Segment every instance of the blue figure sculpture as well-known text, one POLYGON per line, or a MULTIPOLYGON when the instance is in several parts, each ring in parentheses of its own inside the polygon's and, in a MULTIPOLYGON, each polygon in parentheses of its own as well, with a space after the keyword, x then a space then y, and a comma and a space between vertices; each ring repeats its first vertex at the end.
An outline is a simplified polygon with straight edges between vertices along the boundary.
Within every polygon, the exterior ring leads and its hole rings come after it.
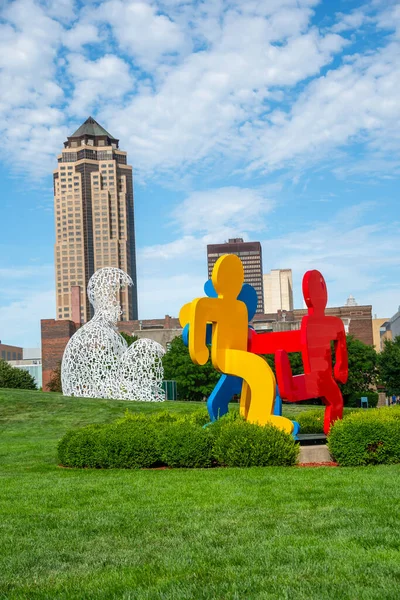
MULTIPOLYGON (((228 412, 229 403, 234 395, 240 395, 243 381, 241 378, 230 375, 222 374, 220 378, 209 397, 207 403, 207 407, 210 417, 212 423, 228 412)), ((244 283, 237 299, 244 302, 248 311, 248 316, 249 324, 256 312, 258 301, 257 292, 251 285, 244 283)), ((276 395, 273 414, 278 416, 282 416, 282 401, 279 392, 278 387, 276 387, 276 395)), ((209 297, 218 297, 211 280, 207 280, 204 286, 204 292, 209 297)), ((182 333, 182 338, 185 345, 188 346, 189 329, 189 325, 186 325, 182 333)), ((212 329, 212 325, 208 324, 206 332, 206 343, 211 345, 212 329)), ((293 435, 295 438, 300 428, 298 422, 293 422, 294 426, 293 435)))

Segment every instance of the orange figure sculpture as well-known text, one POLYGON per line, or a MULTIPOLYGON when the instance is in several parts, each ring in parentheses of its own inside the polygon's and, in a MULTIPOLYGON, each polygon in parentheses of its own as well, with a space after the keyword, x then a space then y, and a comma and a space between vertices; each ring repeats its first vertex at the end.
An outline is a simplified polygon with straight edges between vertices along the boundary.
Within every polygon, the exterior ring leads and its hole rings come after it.
POLYGON ((341 318, 324 315, 327 302, 327 290, 325 281, 319 270, 307 271, 303 278, 303 295, 308 308, 308 314, 303 317, 300 330, 277 333, 258 334, 251 331, 249 342, 249 350, 258 354, 275 353, 275 362, 278 385, 281 397, 291 402, 321 397, 326 405, 324 421, 324 432, 327 434, 332 423, 343 416, 343 398, 337 382, 346 383, 348 375, 348 360, 345 330, 341 318), (302 375, 292 376, 288 352, 301 351, 304 370, 302 375), (332 365, 331 342, 333 340, 336 359, 334 369, 332 365))

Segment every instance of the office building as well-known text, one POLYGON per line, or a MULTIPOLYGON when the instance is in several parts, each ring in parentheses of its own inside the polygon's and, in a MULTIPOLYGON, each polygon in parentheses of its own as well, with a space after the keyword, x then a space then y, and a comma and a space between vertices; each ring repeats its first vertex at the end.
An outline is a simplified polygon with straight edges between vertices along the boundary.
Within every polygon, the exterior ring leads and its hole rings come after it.
POLYGON ((267 274, 263 274, 264 300, 264 313, 275 313, 279 311, 293 311, 293 292, 292 269, 273 269, 267 274))
POLYGON ((213 244, 207 246, 208 276, 210 279, 213 267, 219 257, 225 254, 236 254, 242 261, 244 268, 245 282, 251 284, 257 292, 258 298, 257 313, 263 313, 263 288, 262 265, 262 251, 260 242, 244 242, 242 238, 233 238, 222 244, 213 244))
POLYGON ((86 294, 86 287, 91 276, 98 268, 110 266, 121 268, 132 277, 135 286, 121 292, 120 299, 123 312, 122 320, 138 319, 133 184, 132 167, 127 164, 127 153, 119 149, 119 141, 90 117, 64 142, 64 148, 58 158, 58 165, 54 173, 54 192, 56 239, 55 248, 56 292, 57 319, 70 319, 72 315, 72 297, 77 303, 74 312, 79 315, 78 320, 82 323, 90 319, 93 313, 86 294), (71 296, 71 288, 78 292, 71 296))

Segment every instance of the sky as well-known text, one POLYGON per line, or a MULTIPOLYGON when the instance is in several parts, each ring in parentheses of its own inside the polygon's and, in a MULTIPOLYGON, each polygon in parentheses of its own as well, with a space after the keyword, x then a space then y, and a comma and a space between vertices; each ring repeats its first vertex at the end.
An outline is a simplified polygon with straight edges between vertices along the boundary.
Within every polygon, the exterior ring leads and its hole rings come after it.
POLYGON ((399 177, 400 173, 400 3, 387 0, 224 0, 182 1, 115 0, 75 2, 68 0, 3 0, 0 4, 0 130, 2 149, 0 157, 0 340, 25 347, 40 346, 40 318, 55 318, 52 172, 64 141, 90 114, 118 140, 134 170, 139 309, 140 319, 176 316, 182 304, 201 294, 207 275, 206 245, 235 237, 262 241, 263 269, 292 268, 295 307, 302 307, 301 282, 305 270, 320 269, 327 281, 330 306, 341 306, 351 293, 359 304, 371 304, 377 317, 392 317, 400 303, 399 177))

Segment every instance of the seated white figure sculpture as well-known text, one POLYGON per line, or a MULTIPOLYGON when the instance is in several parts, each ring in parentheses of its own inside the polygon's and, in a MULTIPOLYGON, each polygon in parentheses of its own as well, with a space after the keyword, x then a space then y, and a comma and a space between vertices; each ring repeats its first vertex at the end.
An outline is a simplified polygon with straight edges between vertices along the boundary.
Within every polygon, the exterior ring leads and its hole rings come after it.
POLYGON ((95 272, 89 281, 87 293, 94 310, 94 317, 76 332, 69 341, 65 349, 62 362, 61 374, 63 394, 69 396, 91 397, 148 401, 162 401, 166 398, 161 386, 163 378, 162 357, 165 352, 161 345, 151 339, 138 339, 129 348, 124 338, 118 332, 116 325, 122 313, 120 303, 117 297, 121 289, 134 284, 130 276, 118 268, 106 267, 95 272))

